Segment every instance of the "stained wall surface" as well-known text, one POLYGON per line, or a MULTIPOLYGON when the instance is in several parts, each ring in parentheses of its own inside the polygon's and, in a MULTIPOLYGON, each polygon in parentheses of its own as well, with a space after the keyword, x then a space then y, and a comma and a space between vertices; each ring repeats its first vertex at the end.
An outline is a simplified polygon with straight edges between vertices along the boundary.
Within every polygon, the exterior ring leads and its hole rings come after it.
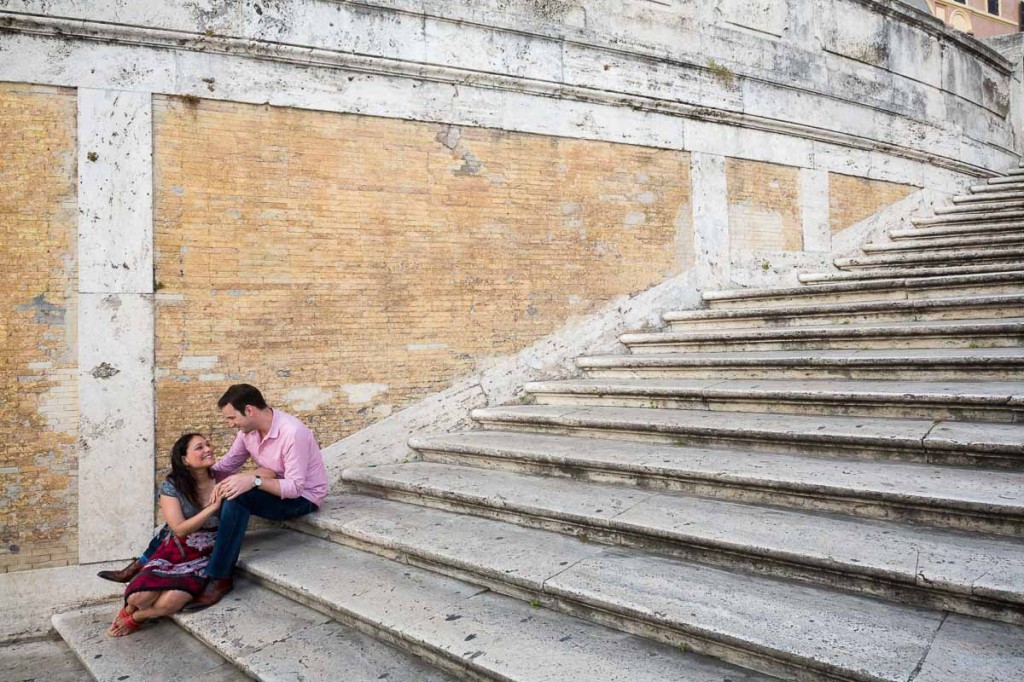
POLYGON ((76 92, 70 89, 0 83, 0 253, 4 254, 0 275, 0 521, 0 572, 64 565, 77 562, 77 443, 76 282, 76 92))
POLYGON ((833 233, 843 230, 870 216, 886 206, 890 205, 919 189, 913 185, 875 180, 836 173, 829 173, 829 218, 830 228, 833 233))
POLYGON ((633 146, 382 118, 159 97, 154 108, 158 467, 175 436, 187 429, 215 430, 217 445, 224 449, 232 434, 220 429, 214 404, 226 385, 243 380, 261 386, 271 403, 302 417, 326 445, 472 372, 489 358, 512 353, 616 296, 647 289, 691 264, 688 153, 633 146))

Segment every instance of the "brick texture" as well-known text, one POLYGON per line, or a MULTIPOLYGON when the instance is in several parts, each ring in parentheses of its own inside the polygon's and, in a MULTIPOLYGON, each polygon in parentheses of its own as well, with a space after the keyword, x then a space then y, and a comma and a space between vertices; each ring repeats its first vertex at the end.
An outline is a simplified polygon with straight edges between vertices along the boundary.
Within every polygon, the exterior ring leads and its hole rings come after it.
POLYGON ((262 387, 270 402, 305 419, 325 446, 469 374, 493 358, 515 352, 617 296, 644 290, 691 264, 689 220, 689 157, 683 152, 379 118, 159 97, 155 102, 158 466, 164 466, 170 442, 186 428, 211 432, 221 453, 233 435, 220 423, 213 403, 227 384, 243 380, 262 387))
POLYGON ((730 249, 734 256, 741 256, 754 251, 802 251, 803 239, 799 187, 799 169, 795 167, 730 158, 726 162, 726 176, 729 213, 730 249))
POLYGON ((833 234, 849 227, 869 217, 883 208, 904 198, 918 189, 914 186, 856 177, 833 173, 829 173, 829 217, 830 227, 833 234))
POLYGON ((76 102, 74 90, 0 83, 0 251, 5 255, 0 274, 0 535, 0 572, 67 565, 77 563, 77 386, 75 333, 77 274, 75 263, 77 226, 76 191, 76 102))

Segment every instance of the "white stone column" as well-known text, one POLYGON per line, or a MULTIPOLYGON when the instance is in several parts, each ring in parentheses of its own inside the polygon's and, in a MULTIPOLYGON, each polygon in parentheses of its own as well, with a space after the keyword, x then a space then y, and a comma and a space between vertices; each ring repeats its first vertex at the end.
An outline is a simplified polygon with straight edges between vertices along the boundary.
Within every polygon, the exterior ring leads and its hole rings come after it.
POLYGON ((691 156, 691 182, 695 263, 698 287, 702 290, 708 290, 728 287, 730 280, 730 258, 729 225, 725 157, 713 154, 694 152, 691 156))
POLYGON ((146 546, 154 523, 154 444, 155 438, 152 183, 153 170, 151 94, 82 88, 78 90, 78 262, 79 266, 78 327, 80 436, 79 441, 79 562, 88 563, 134 556, 146 546))
POLYGON ((831 234, 829 220, 829 180, 827 171, 805 168, 800 170, 799 180, 804 252, 827 252, 831 250, 831 234))

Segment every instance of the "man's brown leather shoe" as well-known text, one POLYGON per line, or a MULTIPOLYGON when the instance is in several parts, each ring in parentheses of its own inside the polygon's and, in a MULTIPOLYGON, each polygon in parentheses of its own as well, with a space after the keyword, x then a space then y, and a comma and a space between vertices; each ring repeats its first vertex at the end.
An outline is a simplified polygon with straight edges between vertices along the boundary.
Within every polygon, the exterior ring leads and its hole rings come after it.
POLYGON ((211 579, 207 584, 203 592, 195 599, 187 604, 183 610, 192 611, 204 609, 217 603, 233 589, 233 581, 231 577, 220 579, 211 579))
POLYGON ((106 570, 98 572, 97 576, 105 580, 122 583, 127 583, 140 572, 145 564, 136 559, 120 570, 106 570))

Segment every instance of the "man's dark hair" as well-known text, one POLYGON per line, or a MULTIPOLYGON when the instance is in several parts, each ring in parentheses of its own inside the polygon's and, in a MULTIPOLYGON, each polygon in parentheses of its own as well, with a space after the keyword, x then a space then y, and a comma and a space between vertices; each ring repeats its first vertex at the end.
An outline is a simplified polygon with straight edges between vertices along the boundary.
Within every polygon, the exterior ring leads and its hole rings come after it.
POLYGON ((248 384, 237 384, 229 387, 218 401, 217 406, 221 409, 230 404, 240 413, 244 414, 246 405, 251 405, 256 408, 261 410, 267 408, 267 403, 259 390, 253 386, 248 384))

